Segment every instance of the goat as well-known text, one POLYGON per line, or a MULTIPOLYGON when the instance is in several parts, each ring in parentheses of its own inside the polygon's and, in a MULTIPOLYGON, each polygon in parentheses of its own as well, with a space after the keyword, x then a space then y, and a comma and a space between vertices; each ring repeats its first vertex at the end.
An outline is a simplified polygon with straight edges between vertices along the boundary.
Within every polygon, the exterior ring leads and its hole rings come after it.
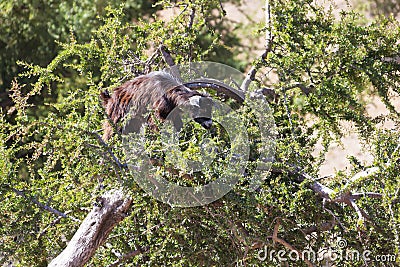
MULTIPOLYGON (((211 108, 212 102, 210 97, 206 94, 187 88, 169 73, 162 71, 155 71, 146 75, 142 75, 126 82, 114 90, 112 96, 106 91, 101 92, 100 96, 107 115, 112 123, 116 125, 122 122, 128 114, 133 115, 129 118, 130 130, 135 132, 139 132, 143 124, 147 122, 153 130, 157 130, 154 120, 151 116, 148 116, 149 110, 153 110, 155 118, 161 121, 165 121, 172 110, 181 105, 189 106, 193 120, 202 125, 205 129, 209 129, 212 125, 211 114, 211 108)), ((107 120, 103 126, 104 132, 103 139, 107 140, 113 135, 113 128, 107 120)), ((174 126, 179 129, 179 124, 174 126)), ((120 125, 117 129, 121 131, 120 125)))

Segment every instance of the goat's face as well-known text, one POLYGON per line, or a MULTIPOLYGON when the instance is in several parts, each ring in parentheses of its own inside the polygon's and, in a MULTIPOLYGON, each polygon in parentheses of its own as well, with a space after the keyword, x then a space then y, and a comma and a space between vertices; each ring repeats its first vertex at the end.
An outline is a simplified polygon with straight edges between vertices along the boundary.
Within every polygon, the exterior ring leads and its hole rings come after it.
POLYGON ((199 95, 195 95, 195 96, 190 97, 188 102, 187 103, 190 109, 191 116, 194 121, 200 124, 203 128, 208 129, 210 129, 212 125, 211 113, 212 109, 212 100, 208 97, 199 95))
POLYGON ((184 114, 189 115, 190 119, 191 119, 200 124, 204 129, 210 129, 212 125, 211 113, 213 104, 212 99, 206 94, 196 91, 190 89, 184 86, 179 86, 167 91, 163 98, 163 101, 159 102, 156 109, 159 113, 161 119, 163 120, 169 118, 174 124, 176 129, 181 129, 183 125, 181 118, 184 114))

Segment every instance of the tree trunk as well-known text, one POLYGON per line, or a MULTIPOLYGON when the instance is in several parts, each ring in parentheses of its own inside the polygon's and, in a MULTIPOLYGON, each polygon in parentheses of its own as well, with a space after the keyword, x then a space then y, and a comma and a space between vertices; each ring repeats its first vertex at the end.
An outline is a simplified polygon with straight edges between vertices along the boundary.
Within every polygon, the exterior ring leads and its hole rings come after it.
POLYGON ((131 199, 124 194, 122 190, 112 190, 107 192, 97 200, 97 204, 84 220, 75 234, 70 241, 65 249, 55 258, 50 262, 49 267, 82 266, 86 264, 94 254, 97 249, 107 238, 112 229, 125 218, 125 215, 131 204, 131 199))

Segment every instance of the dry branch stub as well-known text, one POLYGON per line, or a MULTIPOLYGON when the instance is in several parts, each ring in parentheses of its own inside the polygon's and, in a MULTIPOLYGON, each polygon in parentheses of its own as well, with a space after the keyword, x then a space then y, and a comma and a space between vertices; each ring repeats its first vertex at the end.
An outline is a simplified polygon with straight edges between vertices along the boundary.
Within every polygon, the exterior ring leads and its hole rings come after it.
POLYGON ((123 190, 112 190, 107 192, 102 196, 98 198, 96 204, 84 220, 64 250, 54 259, 50 262, 49 267, 73 267, 84 266, 94 254, 98 247, 105 241, 112 230, 118 223, 124 219, 132 201, 123 190))

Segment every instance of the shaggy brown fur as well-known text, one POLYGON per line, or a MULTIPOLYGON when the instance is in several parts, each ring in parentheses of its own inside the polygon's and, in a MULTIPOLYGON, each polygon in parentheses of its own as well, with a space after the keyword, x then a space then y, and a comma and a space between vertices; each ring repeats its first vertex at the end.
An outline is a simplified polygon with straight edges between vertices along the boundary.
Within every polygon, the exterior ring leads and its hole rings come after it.
MULTIPOLYGON (((149 110, 155 111, 155 117, 163 122, 172 110, 176 107, 189 102, 190 98, 194 96, 209 98, 208 96, 199 92, 189 89, 180 83, 172 76, 165 72, 157 71, 146 75, 140 76, 123 84, 115 89, 111 96, 107 91, 101 93, 101 97, 106 113, 113 124, 117 126, 125 117, 128 113, 133 114, 133 118, 129 118, 131 125, 133 123, 134 131, 138 132, 143 123, 148 122, 151 126, 152 122, 148 115, 149 110)), ((106 141, 112 136, 113 128, 108 121, 103 124, 104 132, 103 137, 106 141)), ((199 119, 194 119, 206 128, 210 127, 211 123, 203 124, 206 120, 211 121, 211 118, 199 119)), ((120 126, 116 128, 120 131, 120 126)))

